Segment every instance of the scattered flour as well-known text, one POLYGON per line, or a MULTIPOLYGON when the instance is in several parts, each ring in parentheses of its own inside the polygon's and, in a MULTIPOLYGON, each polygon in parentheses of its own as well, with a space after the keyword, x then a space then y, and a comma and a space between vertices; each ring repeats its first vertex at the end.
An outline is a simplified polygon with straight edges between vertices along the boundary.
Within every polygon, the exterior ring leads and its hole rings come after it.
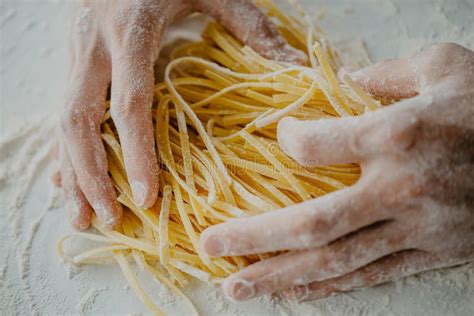
POLYGON ((76 305, 76 309, 77 311, 80 315, 84 315, 88 313, 96 302, 97 297, 103 292, 108 290, 108 287, 102 287, 104 288, 96 289, 91 289, 81 298, 80 302, 76 305))
POLYGON ((125 284, 121 287, 121 291, 125 293, 128 293, 130 291, 131 287, 129 284, 125 284))

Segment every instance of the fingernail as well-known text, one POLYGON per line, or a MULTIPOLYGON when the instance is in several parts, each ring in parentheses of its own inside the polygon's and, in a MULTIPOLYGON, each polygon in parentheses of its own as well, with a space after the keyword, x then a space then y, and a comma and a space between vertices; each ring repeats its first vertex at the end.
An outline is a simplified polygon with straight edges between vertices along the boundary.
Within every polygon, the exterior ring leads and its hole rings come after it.
POLYGON ((309 289, 307 285, 302 285, 304 286, 295 286, 291 288, 288 292, 289 292, 287 298, 297 301, 301 301, 307 298, 309 294, 309 289))
POLYGON ((255 288, 253 283, 242 279, 234 281, 228 281, 228 283, 224 282, 223 286, 224 292, 227 297, 232 300, 241 301, 247 300, 253 298, 256 294, 255 288))
POLYGON ((108 206, 106 206, 99 204, 93 205, 93 208, 97 215, 101 223, 110 229, 114 229, 118 227, 118 226, 121 222, 122 218, 122 211, 123 213, 122 207, 117 201, 114 206, 116 206, 110 210, 108 206))
POLYGON ((221 255, 225 251, 224 246, 215 233, 213 235, 212 230, 207 229, 209 230, 206 230, 202 233, 200 238, 203 251, 207 254, 207 255, 216 257, 221 255))
POLYGON ((143 207, 144 206, 147 193, 147 189, 145 185, 141 182, 137 180, 131 178, 130 183, 134 200, 137 205, 141 207, 143 207))

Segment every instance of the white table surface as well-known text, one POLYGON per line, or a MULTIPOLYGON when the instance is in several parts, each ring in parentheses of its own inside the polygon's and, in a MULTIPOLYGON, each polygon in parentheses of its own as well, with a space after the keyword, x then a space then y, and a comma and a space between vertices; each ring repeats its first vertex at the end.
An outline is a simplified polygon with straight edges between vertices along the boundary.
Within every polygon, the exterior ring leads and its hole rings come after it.
MULTIPOLYGON (((61 206, 50 210, 38 224, 37 230, 31 230, 32 223, 43 213, 52 189, 48 179, 50 166, 40 168, 19 213, 11 215, 11 200, 14 195, 14 180, 0 182, 0 314, 5 315, 38 313, 43 314, 147 314, 147 310, 128 287, 116 266, 84 267, 77 273, 69 273, 56 255, 56 242, 61 235, 71 230, 67 223, 66 210, 61 206), (12 232, 11 216, 19 218, 19 234, 15 236, 12 232), (25 249, 32 232, 31 255, 27 256, 25 249)), ((26 124, 40 120, 48 125, 46 117, 56 117, 61 108, 68 62, 67 53, 67 38, 73 1, 17 0, 2 0, 0 4, 0 78, 1 82, 0 99, 0 133, 2 141, 26 124)), ((469 0, 398 0, 364 0, 356 1, 336 0, 306 1, 301 1, 310 12, 322 10, 326 13, 320 22, 328 37, 338 45, 347 46, 347 41, 363 40, 373 61, 406 55, 427 44, 445 41, 453 41, 474 49, 474 3, 469 0)), ((239 305, 224 301, 219 290, 202 284, 194 284, 186 291, 204 315, 231 314, 259 315, 360 314, 474 315, 474 269, 472 264, 456 268, 431 272, 371 289, 335 296, 320 302, 291 305, 266 298, 255 300, 239 305)), ((3 147, 0 157, 2 173, 8 172, 11 162, 22 159, 21 150, 11 147, 3 147)), ((163 306, 167 313, 179 315, 186 314, 186 309, 178 303, 166 302, 163 306)), ((164 291, 158 287, 155 292, 159 297, 164 291)))

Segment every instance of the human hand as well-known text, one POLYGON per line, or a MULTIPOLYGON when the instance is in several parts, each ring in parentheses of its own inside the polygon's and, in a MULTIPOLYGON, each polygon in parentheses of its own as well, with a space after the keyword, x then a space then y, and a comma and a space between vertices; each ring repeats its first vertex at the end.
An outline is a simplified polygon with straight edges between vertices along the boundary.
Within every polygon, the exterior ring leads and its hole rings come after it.
POLYGON ((474 260, 474 52, 454 44, 440 44, 407 59, 385 61, 350 74, 366 90, 375 95, 391 99, 413 97, 386 108, 360 116, 312 121, 300 121, 293 118, 282 119, 278 126, 278 137, 281 148, 302 165, 317 160, 323 165, 356 162, 360 163, 362 170, 361 178, 355 185, 327 195, 276 211, 253 217, 234 220, 208 228, 201 236, 201 247, 210 256, 229 256, 289 250, 289 252, 256 263, 228 277, 222 285, 226 296, 238 301, 282 290, 285 297, 300 301, 321 298, 334 293, 372 286, 426 270, 451 266, 474 260))
POLYGON ((60 167, 61 179, 55 178, 61 184, 67 200, 72 224, 79 229, 85 229, 90 225, 93 209, 102 224, 112 229, 120 223, 122 211, 107 171, 106 154, 100 136, 100 125, 105 112, 107 91, 111 81, 111 116, 118 130, 123 152, 126 170, 135 203, 144 208, 152 206, 157 198, 158 188, 158 168, 154 142, 151 109, 153 97, 154 77, 153 68, 159 53, 160 44, 167 27, 174 21, 196 11, 211 15, 240 40, 254 49, 265 57, 297 63, 304 63, 305 55, 290 47, 278 33, 275 26, 248 0, 227 1, 223 0, 169 0, 111 1, 85 1, 76 18, 71 36, 72 68, 66 93, 66 107, 61 119, 60 146, 60 167))

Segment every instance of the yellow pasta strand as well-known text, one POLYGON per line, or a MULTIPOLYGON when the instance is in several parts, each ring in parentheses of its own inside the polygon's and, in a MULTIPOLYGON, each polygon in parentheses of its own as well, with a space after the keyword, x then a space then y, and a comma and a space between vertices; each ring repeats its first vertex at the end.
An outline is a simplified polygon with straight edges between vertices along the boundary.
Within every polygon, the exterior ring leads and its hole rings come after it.
POLYGON ((137 279, 134 275, 125 257, 122 252, 116 250, 114 256, 118 263, 125 277, 137 295, 150 310, 154 315, 164 315, 164 313, 150 300, 148 296, 140 285, 137 279))
POLYGON ((171 206, 171 186, 166 185, 163 190, 163 197, 160 211, 159 220, 159 240, 160 262, 162 265, 166 265, 169 260, 169 254, 170 250, 169 243, 169 231, 168 227, 170 206, 171 206))

